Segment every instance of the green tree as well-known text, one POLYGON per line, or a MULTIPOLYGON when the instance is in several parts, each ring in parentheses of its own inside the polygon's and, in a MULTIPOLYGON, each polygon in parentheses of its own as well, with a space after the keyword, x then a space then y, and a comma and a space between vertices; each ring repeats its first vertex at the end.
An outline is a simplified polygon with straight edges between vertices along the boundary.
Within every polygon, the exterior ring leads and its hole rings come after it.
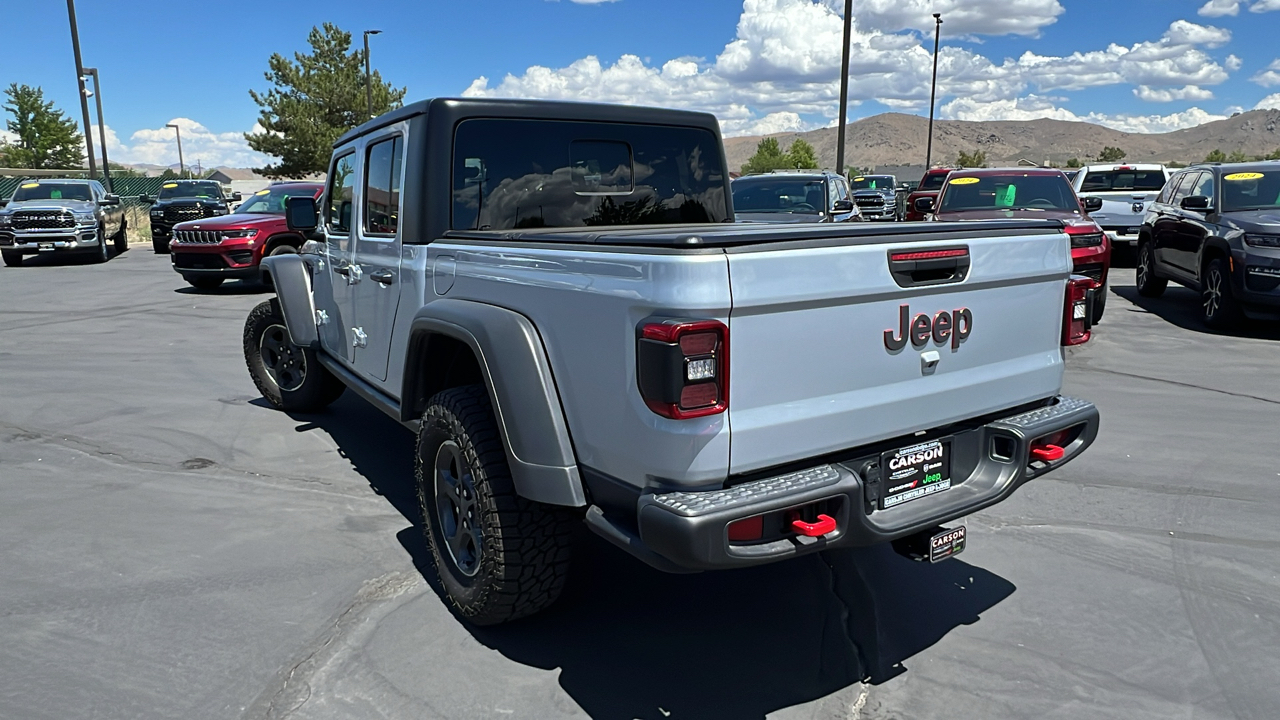
POLYGON ((1179 161, 1170 161, 1164 164, 1169 168, 1182 168, 1187 167, 1187 164, 1179 161))
POLYGON ((1214 149, 1206 155, 1204 162, 1227 162, 1227 155, 1219 149, 1214 149))
POLYGON ((1280 160, 1280 148, 1278 148, 1264 158, 1267 160, 1280 160))
POLYGON ((1071 158, 1066 162, 1066 167, 1071 168, 1080 168, 1082 165, 1078 158, 1071 158))
POLYGON ((742 166, 743 174, 767 172, 773 170, 793 167, 791 158, 785 153, 781 149, 776 138, 763 138, 758 144, 756 153, 742 166))
POLYGON ((1227 157, 1226 162, 1235 163, 1239 163, 1248 162, 1250 158, 1243 152, 1239 150, 1237 150, 1230 153, 1227 157))
POLYGON ((1124 159, 1127 154, 1124 150, 1118 147, 1109 146, 1105 146, 1098 156, 1098 161, 1102 163, 1107 163, 1118 162, 1124 159))
MULTIPOLYGON (((258 169, 259 173, 272 178, 298 177, 327 170, 332 144, 342 134, 369 119, 366 97, 363 50, 351 50, 351 34, 326 21, 321 28, 313 27, 308 37, 311 54, 295 53, 293 61, 277 53, 271 56, 265 78, 274 86, 263 94, 250 90, 250 95, 260 107, 259 123, 264 130, 259 133, 246 133, 245 137, 252 149, 280 159, 278 163, 258 169)), ((373 110, 375 116, 401 106, 407 89, 398 89, 383 81, 379 73, 374 70, 371 83, 373 110)))
POLYGON ((30 169, 72 169, 82 167, 85 158, 83 139, 74 120, 69 118, 50 101, 44 101, 42 88, 13 83, 5 92, 8 98, 3 109, 14 117, 7 121, 7 130, 17 136, 16 143, 0 144, 7 166, 30 169))
POLYGON ((980 150, 972 153, 968 153, 964 151, 959 151, 956 162, 958 167, 963 168, 984 168, 987 164, 987 158, 985 152, 980 150))
POLYGON ((814 169, 818 168, 818 160, 816 156, 816 152, 812 145, 800 138, 796 138, 793 142, 788 150, 787 155, 790 162, 790 167, 797 169, 814 169))

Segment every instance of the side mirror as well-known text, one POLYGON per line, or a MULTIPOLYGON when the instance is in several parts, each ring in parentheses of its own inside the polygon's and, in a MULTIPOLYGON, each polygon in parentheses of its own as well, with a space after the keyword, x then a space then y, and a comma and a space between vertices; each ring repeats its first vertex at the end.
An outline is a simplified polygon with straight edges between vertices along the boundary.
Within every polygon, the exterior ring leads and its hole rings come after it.
POLYGON ((1189 196, 1182 199, 1180 205, 1183 209, 1201 212, 1206 212, 1210 210, 1210 197, 1198 196, 1189 196))
POLYGON ((104 206, 116 206, 120 205, 120 200, 119 196, 112 194, 106 194, 103 199, 101 204, 104 206))
POLYGON ((1103 204, 1103 199, 1096 197, 1086 197, 1081 199, 1081 203, 1086 213, 1090 213, 1095 212, 1101 209, 1103 204))
POLYGON ((143 194, 138 196, 138 202, 144 204, 153 204, 154 200, 151 196, 143 194))
POLYGON ((833 213, 843 213, 852 212, 854 208, 854 205, 852 201, 848 199, 839 199, 832 204, 831 211, 833 213))
POLYGON ((920 213, 929 213, 933 210, 934 204, 934 199, 929 197, 922 197, 916 199, 914 202, 914 209, 920 213))
POLYGON ((289 230, 301 231, 305 234, 316 229, 318 224, 317 209, 314 198, 303 196, 291 196, 286 199, 286 221, 289 230))
POLYGON ((237 203, 242 201, 242 194, 239 192, 232 192, 230 199, 231 202, 237 202, 237 203))

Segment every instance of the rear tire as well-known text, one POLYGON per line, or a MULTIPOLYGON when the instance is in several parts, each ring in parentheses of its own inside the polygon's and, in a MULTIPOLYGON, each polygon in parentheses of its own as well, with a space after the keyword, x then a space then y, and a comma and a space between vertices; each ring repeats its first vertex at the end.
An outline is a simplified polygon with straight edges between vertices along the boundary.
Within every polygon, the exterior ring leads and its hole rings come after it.
POLYGON ((574 515, 572 511, 531 501, 517 495, 485 386, 473 385, 445 390, 433 397, 423 415, 417 445, 416 474, 423 529, 447 601, 463 618, 477 625, 498 624, 539 612, 555 602, 563 589, 568 572, 574 515))
POLYGON ((1242 318, 1240 307, 1233 295, 1227 262, 1221 258, 1214 258, 1207 265, 1202 275, 1201 285, 1202 319, 1206 326, 1219 330, 1227 330, 1236 326, 1242 318))
POLYGON ((198 276, 184 276, 184 279, 191 285, 197 289, 204 290, 213 290, 218 288, 224 283, 224 278, 220 277, 198 276))
POLYGON ((1156 277, 1154 266, 1154 255, 1150 242, 1139 243, 1136 276, 1137 292, 1144 297, 1153 298, 1161 296, 1167 288, 1168 280, 1156 277))
POLYGON ((263 397, 277 409, 296 412, 313 412, 321 410, 339 398, 345 390, 345 385, 319 362, 315 350, 294 345, 289 337, 277 298, 260 303, 253 309, 246 320, 243 335, 243 350, 250 375, 263 397))
POLYGON ((14 267, 20 267, 23 262, 23 257, 22 253, 9 251, 2 251, 0 255, 5 266, 14 267))

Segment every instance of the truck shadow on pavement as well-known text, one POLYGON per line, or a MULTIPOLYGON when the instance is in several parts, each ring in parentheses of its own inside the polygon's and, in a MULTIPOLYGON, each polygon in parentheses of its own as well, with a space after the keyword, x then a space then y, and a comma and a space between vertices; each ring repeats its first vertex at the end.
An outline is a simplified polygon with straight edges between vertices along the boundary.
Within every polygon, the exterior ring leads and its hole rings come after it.
MULTIPOLYGON (((1012 582, 958 559, 930 565, 903 559, 886 546, 835 551, 757 568, 677 576, 654 570, 582 528, 577 541, 572 575, 561 600, 544 613, 502 626, 478 628, 457 620, 476 640, 514 662, 546 670, 560 669, 559 686, 592 718, 761 718, 770 712, 817 700, 845 712, 857 700, 858 682, 882 683, 908 670, 910 658, 941 640, 956 627, 978 622, 980 615, 1015 592, 1012 582)), ((396 536, 420 573, 437 594, 443 596, 422 533, 413 475, 413 435, 354 396, 341 398, 335 412, 298 417, 304 431, 319 428, 330 435, 357 472, 412 524, 396 536)))
POLYGON ((1149 298, 1139 295, 1135 287, 1112 287, 1110 291, 1131 303, 1138 308, 1123 308, 1118 305, 1109 308, 1112 312, 1128 310, 1149 312, 1182 329, 1207 334, 1255 339, 1280 340, 1280 323, 1261 320, 1244 320, 1235 328, 1230 331, 1223 332, 1207 328, 1200 318, 1201 303, 1200 294, 1190 289, 1171 283, 1165 293, 1160 298, 1149 298))

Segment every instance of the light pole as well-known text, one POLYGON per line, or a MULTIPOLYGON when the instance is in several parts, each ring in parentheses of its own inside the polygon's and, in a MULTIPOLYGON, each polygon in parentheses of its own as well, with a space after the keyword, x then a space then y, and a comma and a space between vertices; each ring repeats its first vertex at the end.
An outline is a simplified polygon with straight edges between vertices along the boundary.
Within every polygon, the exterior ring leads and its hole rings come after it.
POLYGON ((68 11, 72 43, 83 118, 85 139, 90 179, 97 175, 90 123, 90 118, 84 78, 85 71, 82 64, 75 9, 74 0, 67 0, 68 11))
POLYGON ((367 113, 369 118, 373 118, 371 80, 371 70, 369 40, 370 35, 380 34, 382 30, 367 30, 363 32, 363 36, 366 82, 367 113))
POLYGON ((940 13, 934 13, 933 16, 935 20, 935 45, 933 61, 933 76, 931 86, 931 97, 926 162, 925 167, 926 173, 931 166, 932 136, 936 90, 937 68, 937 61, 939 46, 940 27, 942 23, 940 17, 940 13))
POLYGON ((110 172, 107 146, 105 138, 105 122, 103 118, 102 99, 100 85, 100 77, 96 68, 84 68, 84 72, 93 78, 95 99, 98 119, 100 144, 102 155, 103 170, 108 191, 114 193, 114 187, 110 172))
POLYGON ((838 174, 844 175, 845 130, 847 114, 848 78, 849 70, 852 10, 852 0, 845 0, 843 38, 840 89, 840 100, 837 147, 837 155, 836 170, 838 174))
POLYGON ((183 160, 182 149, 180 134, 180 129, 178 125, 170 123, 171 124, 166 124, 166 127, 175 129, 180 166, 180 176, 185 175, 185 168, 183 160))

